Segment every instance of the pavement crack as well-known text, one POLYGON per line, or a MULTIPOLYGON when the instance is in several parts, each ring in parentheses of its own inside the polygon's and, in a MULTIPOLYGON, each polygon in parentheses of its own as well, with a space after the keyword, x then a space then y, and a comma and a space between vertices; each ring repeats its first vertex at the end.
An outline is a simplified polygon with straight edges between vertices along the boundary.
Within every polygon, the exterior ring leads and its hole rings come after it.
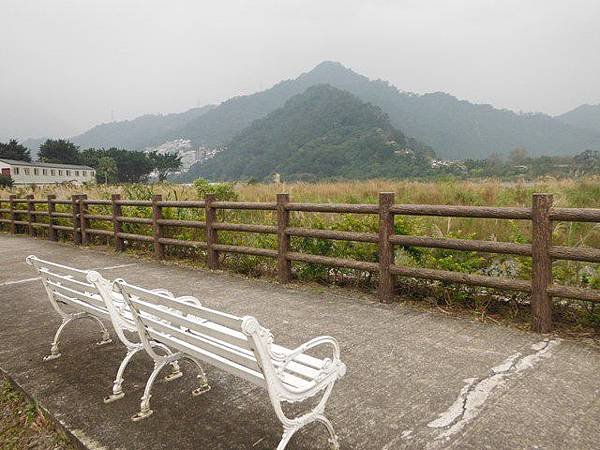
POLYGON ((532 369, 540 360, 548 357, 553 348, 560 344, 560 339, 547 339, 531 346, 531 352, 525 355, 518 353, 513 354, 497 365, 491 368, 486 376, 478 378, 468 378, 463 380, 465 384, 461 390, 457 398, 447 410, 439 414, 437 418, 431 421, 427 425, 433 435, 433 440, 426 448, 437 448, 441 442, 446 442, 454 435, 464 429, 465 426, 478 416, 494 391, 506 384, 508 380, 526 370, 532 369))

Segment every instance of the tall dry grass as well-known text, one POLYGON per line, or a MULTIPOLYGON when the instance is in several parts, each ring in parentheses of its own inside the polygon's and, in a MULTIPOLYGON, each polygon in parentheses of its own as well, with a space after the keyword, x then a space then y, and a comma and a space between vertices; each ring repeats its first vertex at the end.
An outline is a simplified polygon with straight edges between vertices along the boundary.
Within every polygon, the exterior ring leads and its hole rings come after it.
MULTIPOLYGON (((580 179, 541 179, 531 183, 507 183, 494 179, 478 181, 444 181, 428 182, 379 180, 312 183, 252 184, 236 184, 235 189, 241 201, 273 202, 278 192, 288 192, 292 201, 324 203, 376 203, 378 192, 395 192, 397 203, 462 205, 509 206, 530 206, 533 192, 549 192, 554 194, 554 205, 562 207, 600 207, 600 177, 580 179)), ((487 220, 454 218, 410 218, 414 234, 445 236, 511 241, 529 241, 529 222, 523 221, 487 220)), ((150 198, 152 194, 162 194, 165 200, 186 200, 197 199, 198 195, 192 186, 165 184, 149 185, 94 185, 81 187, 67 186, 48 186, 35 189, 29 186, 0 190, 0 198, 7 198, 9 194, 17 194, 20 198, 31 193, 42 199, 48 194, 56 194, 58 198, 70 198, 72 194, 85 193, 91 198, 109 199, 112 193, 119 193, 125 198, 150 198)), ((600 239, 597 227, 587 224, 558 224, 554 237, 556 242, 565 245, 599 245, 600 239)), ((339 216, 323 215, 323 219, 326 224, 336 220, 339 216)), ((253 217, 260 221, 261 213, 253 217)))
MULTIPOLYGON (((534 182, 520 183, 509 183, 494 179, 474 181, 454 180, 428 182, 380 180, 324 182, 318 183, 242 184, 236 184, 235 189, 241 201, 273 201, 277 193, 284 192, 289 193, 293 201, 329 203, 376 203, 378 192, 395 192, 397 203, 508 206, 530 206, 532 192, 549 192, 555 195, 554 205, 565 207, 600 207, 600 177, 591 177, 578 179, 540 179, 534 182)), ((9 188, 0 188, 0 197, 7 197, 10 193, 22 196, 32 193, 38 197, 42 197, 48 194, 55 194, 61 199, 77 193, 87 193, 90 198, 105 198, 112 193, 125 193, 128 189, 123 185, 90 185, 82 187, 57 185, 50 185, 43 187, 24 186, 9 188)), ((172 199, 196 199, 196 193, 192 186, 168 184, 145 185, 153 192, 172 199)))
MULTIPOLYGON (((507 183, 492 179, 479 181, 441 181, 429 182, 377 180, 311 183, 271 184, 237 184, 233 187, 240 201, 274 202, 276 193, 287 192, 293 202, 336 203, 377 203, 378 192, 395 192, 397 203, 529 207, 534 192, 548 192, 554 194, 554 206, 600 208, 600 177, 579 179, 542 179, 529 183, 507 183)), ((526 243, 531 241, 530 221, 510 220, 398 216, 395 220, 396 233, 402 234, 526 243)), ((531 267, 530 258, 417 248, 398 248, 396 254, 397 264, 528 279, 531 267)), ((46 186, 41 188, 21 187, 0 190, 0 200, 12 194, 22 197, 32 193, 39 199, 54 193, 59 199, 83 192, 93 199, 109 199, 112 193, 120 193, 124 199, 150 199, 153 194, 161 194, 165 200, 190 200, 200 198, 193 186, 167 184, 135 185, 46 186)), ((292 238, 293 250, 322 255, 370 261, 377 261, 377 246, 372 244, 322 240, 310 238, 292 238)), ((292 225, 310 228, 325 228, 350 231, 377 232, 377 217, 372 215, 297 213, 292 214, 292 225)), ((446 303, 468 303, 472 308, 480 308, 479 298, 487 298, 489 290, 424 282, 407 281, 400 286, 412 297, 437 295, 446 303)), ((595 224, 562 222, 554 223, 553 242, 557 245, 600 247, 600 226, 595 224)), ((600 288, 600 269, 594 264, 559 260, 553 266, 555 281, 561 284, 600 288)), ((334 269, 312 264, 299 264, 294 267, 300 279, 330 282, 349 281, 364 286, 372 286, 371 275, 347 269, 334 269)), ((255 275, 274 272, 274 261, 265 258, 240 255, 222 255, 222 264, 234 270, 255 275)), ((246 233, 219 232, 220 243, 276 249, 275 236, 246 233)), ((273 212, 228 210, 219 212, 219 221, 243 223, 275 224, 273 212)), ((203 209, 164 208, 164 217, 188 220, 204 220, 203 209)), ((168 236, 180 239, 204 240, 204 230, 173 228, 167 230, 168 236)), ((200 261, 205 257, 200 250, 167 247, 167 256, 200 261)), ((600 310, 583 304, 583 320, 600 327, 600 310)), ((150 209, 141 207, 124 207, 124 215, 150 217, 150 209)), ((150 234, 149 226, 124 223, 124 232, 150 234)), ((91 214, 110 214, 110 207, 96 206, 91 208, 91 214)), ((130 248, 140 251, 152 251, 145 243, 130 243, 130 248)), ((91 224, 92 228, 111 229, 111 223, 98 221, 91 224)), ((110 243, 110 239, 95 237, 93 242, 110 243)), ((69 225, 69 219, 60 219, 69 225)))

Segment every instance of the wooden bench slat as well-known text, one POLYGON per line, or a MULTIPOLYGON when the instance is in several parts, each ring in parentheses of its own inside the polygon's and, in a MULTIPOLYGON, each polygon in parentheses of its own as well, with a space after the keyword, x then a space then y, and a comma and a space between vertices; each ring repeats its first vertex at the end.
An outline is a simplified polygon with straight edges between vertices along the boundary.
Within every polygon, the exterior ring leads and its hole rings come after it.
POLYGON ((298 377, 287 372, 283 372, 280 376, 283 383, 288 386, 297 389, 307 389, 317 383, 311 380, 309 381, 298 377))
POLYGON ((211 364, 218 368, 262 387, 266 387, 264 377, 260 372, 254 371, 220 356, 215 354, 191 345, 174 337, 149 328, 148 332, 151 337, 173 349, 178 350, 201 361, 211 364))
MULTIPOLYGON (((226 329, 220 330, 218 326, 210 326, 210 322, 199 322, 179 314, 175 311, 161 308, 151 303, 139 299, 131 296, 131 300, 140 311, 160 318, 170 322, 171 324, 188 328, 202 335, 207 335, 219 340, 227 342, 246 349, 251 349, 250 345, 244 334, 240 333, 237 335, 226 329)), ((146 317, 142 313, 141 318, 142 322, 146 325, 146 317)))
POLYGON ((121 284, 128 292, 154 304, 172 307, 188 314, 203 318, 220 325, 237 330, 241 330, 242 319, 233 315, 201 306, 193 305, 176 299, 163 294, 158 293, 123 282, 121 284))
POLYGON ((261 370, 252 352, 247 351, 241 347, 234 348, 225 344, 191 332, 183 330, 150 318, 144 319, 150 323, 152 329, 168 334, 189 344, 198 347, 244 366, 252 370, 260 372, 261 370))
POLYGON ((94 315, 98 317, 107 317, 109 312, 105 309, 100 309, 94 306, 63 294, 60 292, 55 292, 56 296, 66 303, 77 308, 86 312, 94 315))
POLYGON ((39 272, 45 280, 55 283, 59 283, 63 285, 69 285, 72 289, 86 292, 97 293, 97 289, 91 284, 81 281, 75 279, 68 276, 59 275, 43 269, 39 272))
POLYGON ((48 282, 51 291, 58 292, 62 294, 70 297, 75 298, 79 301, 91 304, 97 308, 105 310, 108 314, 107 309, 102 299, 85 293, 80 291, 74 290, 65 286, 61 286, 52 282, 48 282))
MULTIPOLYGON (((235 346, 229 343, 213 339, 209 336, 199 335, 193 332, 186 332, 182 330, 155 320, 149 318, 144 319, 152 324, 151 327, 165 333, 170 334, 192 345, 197 346, 211 352, 245 366, 253 370, 261 371, 255 357, 254 353, 250 350, 235 346)), ((311 367, 295 361, 291 361, 286 368, 286 371, 292 375, 299 376, 309 381, 313 380, 318 376, 320 372, 311 367)), ((282 365, 274 360, 274 364, 277 368, 282 365)), ((320 361, 320 367, 324 363, 320 361)), ((286 349, 287 353, 291 352, 286 349)))
POLYGON ((75 274, 79 274, 81 276, 85 279, 85 277, 88 271, 79 269, 43 260, 35 259, 33 261, 36 266, 42 271, 46 266, 50 266, 54 268, 59 269, 63 272, 75 274))
MULTIPOLYGON (((312 368, 296 362, 292 360, 287 366, 284 373, 296 376, 300 376, 308 381, 312 381, 318 376, 320 372, 312 368)), ((281 366, 281 363, 273 361, 275 367, 281 366)))
MULTIPOLYGON (((287 371, 311 380, 318 376, 319 370, 323 367, 324 361, 308 355, 298 355, 289 363, 286 369, 287 371), (311 362, 308 364, 302 361, 306 361, 311 362)), ((229 343, 218 340, 217 344, 230 348, 235 352, 241 352, 251 356, 255 361, 256 359, 253 351, 241 348, 229 343)), ((279 353, 289 354, 292 350, 287 349, 284 347, 273 345, 273 349, 277 349, 279 353)), ((274 365, 278 367, 283 364, 273 360, 274 365)), ((205 324, 207 326, 216 326, 210 322, 205 324)), ((212 338, 208 335, 205 339, 212 340, 212 338)))

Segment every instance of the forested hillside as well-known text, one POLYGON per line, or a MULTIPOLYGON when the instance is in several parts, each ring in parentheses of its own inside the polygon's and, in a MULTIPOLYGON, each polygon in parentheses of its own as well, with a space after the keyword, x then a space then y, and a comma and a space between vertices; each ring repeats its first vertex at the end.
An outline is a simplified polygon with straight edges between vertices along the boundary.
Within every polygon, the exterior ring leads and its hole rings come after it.
POLYGON ((72 141, 83 148, 101 148, 118 147, 133 150, 142 150, 149 146, 158 145, 165 142, 164 136, 185 124, 198 118, 214 107, 211 105, 192 109, 185 112, 161 115, 145 115, 132 120, 107 123, 96 126, 84 133, 73 138, 72 141))
POLYGON ((335 62, 324 62, 308 73, 298 78, 301 83, 313 82, 326 83, 354 94, 362 100, 378 106, 388 114, 392 125, 401 128, 404 133, 432 147, 440 157, 448 159, 484 158, 495 152, 506 153, 517 147, 525 147, 530 155, 551 154, 575 154, 588 149, 600 149, 600 133, 573 127, 545 114, 517 114, 511 111, 497 109, 489 105, 479 105, 457 99, 445 93, 435 93, 420 95, 400 91, 389 83, 380 80, 372 81, 335 62))
POLYGON ((598 105, 582 105, 572 110, 557 117, 558 119, 567 124, 586 129, 600 133, 600 104, 598 105))
POLYGON ((226 150, 202 165, 193 166, 186 177, 190 180, 199 176, 212 180, 263 179, 277 172, 286 180, 300 179, 309 180, 333 177, 356 178, 385 177, 408 177, 426 173, 431 170, 428 157, 433 155, 432 150, 405 136, 391 125, 388 117, 380 108, 362 101, 351 94, 327 85, 317 85, 287 101, 283 107, 256 121, 232 139, 226 150))

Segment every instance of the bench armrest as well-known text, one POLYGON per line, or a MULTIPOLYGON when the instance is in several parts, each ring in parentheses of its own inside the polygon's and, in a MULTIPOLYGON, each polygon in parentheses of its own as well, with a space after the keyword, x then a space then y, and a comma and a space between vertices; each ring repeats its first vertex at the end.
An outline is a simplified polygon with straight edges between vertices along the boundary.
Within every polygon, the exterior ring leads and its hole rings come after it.
POLYGON ((292 350, 290 353, 284 354, 277 352, 271 351, 271 355, 276 361, 283 363, 276 369, 280 374, 285 370, 290 362, 294 361, 295 358, 318 346, 326 345, 332 348, 332 358, 326 358, 321 369, 323 376, 326 376, 333 372, 337 372, 340 378, 345 375, 346 367, 340 360, 340 350, 339 345, 336 339, 330 336, 321 336, 312 339, 292 350))
POLYGON ((340 360, 340 352, 339 345, 336 339, 330 336, 321 336, 312 339, 299 346, 286 355, 285 359, 291 361, 297 356, 305 353, 311 349, 323 345, 329 345, 332 349, 332 353, 333 359, 340 360))

